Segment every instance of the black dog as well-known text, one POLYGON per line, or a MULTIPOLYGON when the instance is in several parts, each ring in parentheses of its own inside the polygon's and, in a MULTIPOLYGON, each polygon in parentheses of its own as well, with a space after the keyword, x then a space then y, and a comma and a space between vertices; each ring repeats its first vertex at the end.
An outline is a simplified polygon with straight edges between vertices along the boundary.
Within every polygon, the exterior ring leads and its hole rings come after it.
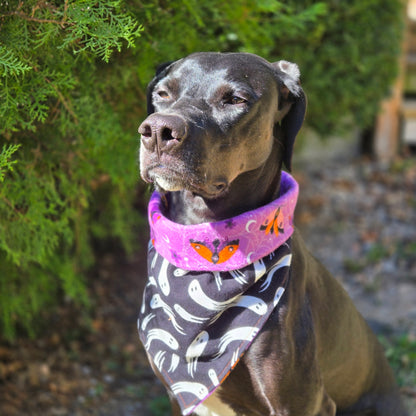
MULTIPOLYGON (((282 164, 290 171, 294 140, 303 122, 306 106, 305 94, 299 84, 299 71, 296 65, 285 61, 270 63, 255 55, 241 54, 197 53, 178 61, 160 67, 148 90, 148 116, 139 129, 141 136, 141 175, 145 181, 153 183, 161 193, 164 213, 174 223, 189 225, 226 220, 269 204, 281 195, 282 164)), ((174 416, 191 413, 200 416, 231 416, 278 415, 295 416, 354 415, 403 416, 407 414, 401 404, 391 371, 377 340, 353 305, 345 291, 320 263, 308 252, 296 230, 286 244, 291 250, 290 278, 278 306, 255 336, 254 341, 230 373, 208 398, 191 410, 180 409, 177 396, 178 385, 172 389, 167 376, 161 375, 166 355, 161 352, 150 360, 154 370, 168 389, 174 416)), ((186 327, 177 320, 182 316, 180 305, 168 306, 162 296, 154 295, 149 302, 150 313, 142 327, 167 315, 179 334, 186 332, 186 327)), ((207 250, 206 258, 216 265, 239 249, 239 240, 235 240, 222 249, 218 239, 208 249, 203 241, 192 241, 194 250, 207 250)), ((175 368, 179 359, 184 360, 192 381, 203 360, 201 347, 197 358, 172 357, 171 368, 175 368)), ((154 329, 141 337, 147 347, 170 342, 169 334, 154 329)), ((179 283, 169 288, 175 293, 184 292, 183 280, 171 280, 179 283)), ((156 280, 153 275, 147 286, 163 288, 163 279, 156 280)), ((213 283, 224 284, 226 274, 217 271, 213 283)), ((160 261, 165 272, 170 266, 178 274, 181 269, 160 261)), ((152 268, 162 257, 153 251, 152 268)), ((285 232, 277 225, 274 234, 285 232)), ((177 350, 180 346, 171 344, 169 348, 177 350)), ((231 316, 222 310, 217 315, 231 316)), ((194 340, 202 343, 202 336, 194 340)), ((214 362, 212 357, 205 362, 214 362)))

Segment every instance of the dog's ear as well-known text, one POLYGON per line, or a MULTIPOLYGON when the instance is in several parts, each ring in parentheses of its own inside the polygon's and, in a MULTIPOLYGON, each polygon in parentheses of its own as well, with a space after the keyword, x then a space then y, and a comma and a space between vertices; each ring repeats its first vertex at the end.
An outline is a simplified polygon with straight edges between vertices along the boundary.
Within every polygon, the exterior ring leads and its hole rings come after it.
POLYGON ((300 85, 300 72, 297 64, 282 60, 272 64, 277 74, 278 79, 279 99, 279 104, 276 121, 280 123, 283 136, 284 152, 283 161, 287 169, 291 171, 291 162, 294 144, 297 135, 303 123, 306 111, 306 96, 300 85))
POLYGON ((152 114, 155 110, 152 102, 152 98, 153 90, 155 86, 163 77, 167 75, 168 72, 170 67, 175 61, 171 61, 164 63, 157 66, 155 75, 151 82, 148 84, 147 89, 147 111, 148 115, 152 114))

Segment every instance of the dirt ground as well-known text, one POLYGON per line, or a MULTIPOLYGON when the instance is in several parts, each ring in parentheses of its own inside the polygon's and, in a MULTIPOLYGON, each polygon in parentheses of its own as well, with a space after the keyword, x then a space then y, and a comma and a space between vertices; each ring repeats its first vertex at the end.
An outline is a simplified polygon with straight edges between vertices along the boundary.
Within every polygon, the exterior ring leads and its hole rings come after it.
MULTIPOLYGON (((34 341, 21 339, 12 344, 0 343, 0 416, 76 416, 80 415, 121 416, 168 416, 168 406, 162 386, 154 379, 137 336, 136 323, 142 288, 146 278, 146 264, 147 228, 140 232, 140 245, 132 259, 127 259, 117 247, 111 248, 104 253, 90 274, 90 291, 96 298, 91 318, 67 301, 53 317, 48 319, 44 335, 34 341)), ((294 175, 300 184, 301 194, 295 220, 311 250, 345 286, 361 312, 379 334, 394 338, 405 334, 407 340, 416 340, 416 159, 406 159, 396 163, 393 168, 387 170, 374 163, 359 161, 346 163, 334 160, 324 165, 296 167, 294 175)), ((409 370, 403 379, 402 395, 412 410, 412 416, 416 416, 416 371, 409 370)), ((414 353, 407 364, 411 370, 416 368, 414 353)))

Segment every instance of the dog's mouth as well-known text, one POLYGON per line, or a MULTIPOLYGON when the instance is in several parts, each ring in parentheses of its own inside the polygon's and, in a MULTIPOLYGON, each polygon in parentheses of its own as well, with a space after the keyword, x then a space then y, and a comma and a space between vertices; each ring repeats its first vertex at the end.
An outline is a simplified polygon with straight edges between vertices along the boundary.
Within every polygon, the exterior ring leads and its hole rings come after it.
POLYGON ((225 194, 228 189, 228 184, 226 180, 217 179, 213 181, 203 180, 198 176, 190 172, 180 172, 161 166, 157 166, 147 171, 143 178, 146 182, 153 183, 158 191, 167 192, 188 191, 195 195, 201 196, 206 199, 216 199, 225 194))

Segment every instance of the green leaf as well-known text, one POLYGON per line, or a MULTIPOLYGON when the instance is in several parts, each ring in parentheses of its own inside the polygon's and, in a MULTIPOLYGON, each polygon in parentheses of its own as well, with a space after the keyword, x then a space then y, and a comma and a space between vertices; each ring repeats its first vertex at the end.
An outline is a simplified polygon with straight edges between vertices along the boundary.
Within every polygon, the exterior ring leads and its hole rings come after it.
POLYGON ((8 49, 0 44, 0 76, 4 77, 11 76, 20 76, 32 69, 30 66, 22 62, 15 54, 12 50, 8 49))
POLYGON ((2 151, 0 153, 0 182, 3 182, 7 171, 13 171, 13 167, 17 162, 17 160, 10 160, 13 154, 19 149, 20 145, 17 145, 14 144, 10 145, 3 145, 2 151))

